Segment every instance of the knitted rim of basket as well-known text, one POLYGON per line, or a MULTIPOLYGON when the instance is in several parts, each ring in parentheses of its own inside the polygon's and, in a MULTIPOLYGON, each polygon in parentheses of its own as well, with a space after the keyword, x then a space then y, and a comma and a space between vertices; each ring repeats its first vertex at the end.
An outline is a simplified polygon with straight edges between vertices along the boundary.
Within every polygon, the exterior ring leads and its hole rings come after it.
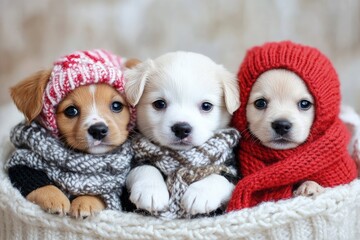
MULTIPOLYGON (((3 165, 12 149, 8 136, 1 136, 0 148, 0 239, 84 239, 174 239, 212 239, 216 238, 231 239, 315 239, 357 239, 360 234, 360 180, 355 180, 349 184, 327 189, 326 192, 314 199, 305 197, 299 197, 283 201, 262 203, 259 206, 214 217, 166 221, 133 213, 125 213, 117 211, 107 210, 95 216, 84 220, 80 220, 48 214, 22 197, 18 190, 12 187, 7 175, 3 169, 3 165)), ((359 124, 352 124, 360 126, 360 117, 359 124)))

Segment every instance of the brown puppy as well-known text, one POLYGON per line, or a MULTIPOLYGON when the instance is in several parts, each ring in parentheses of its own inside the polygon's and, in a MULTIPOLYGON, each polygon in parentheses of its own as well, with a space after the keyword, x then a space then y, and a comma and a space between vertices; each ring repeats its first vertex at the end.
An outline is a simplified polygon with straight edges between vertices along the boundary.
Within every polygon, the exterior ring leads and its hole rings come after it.
MULTIPOLYGON (((59 132, 59 139, 65 142, 70 149, 93 154, 102 154, 113 150, 124 142, 128 136, 128 126, 130 119, 130 111, 127 103, 124 98, 113 86, 103 83, 96 83, 77 87, 61 100, 61 102, 57 105, 55 114, 57 127, 59 132)), ((98 196, 90 196, 85 195, 76 197, 71 203, 67 197, 60 189, 53 185, 48 185, 36 189, 29 193, 26 197, 29 201, 33 202, 46 211, 63 215, 68 213, 75 218, 89 216, 106 208, 104 201, 98 196)), ((11 96, 17 107, 26 117, 27 122, 37 121, 41 124, 41 115, 44 105, 44 101, 43 97, 51 75, 52 70, 46 70, 38 72, 11 88, 11 96)), ((130 60, 125 67, 130 67, 136 64, 137 60, 130 60)))

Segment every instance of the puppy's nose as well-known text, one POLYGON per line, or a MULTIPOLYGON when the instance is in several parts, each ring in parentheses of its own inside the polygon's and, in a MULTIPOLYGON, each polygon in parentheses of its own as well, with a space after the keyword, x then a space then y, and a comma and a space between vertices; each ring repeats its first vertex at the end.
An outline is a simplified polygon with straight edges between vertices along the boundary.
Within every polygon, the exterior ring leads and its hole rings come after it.
POLYGON ((273 129, 274 129, 276 133, 282 136, 283 135, 287 134, 290 130, 293 124, 286 120, 277 120, 273 122, 272 121, 271 125, 273 129))
POLYGON ((174 132, 175 136, 181 139, 183 139, 190 135, 191 131, 192 131, 192 127, 187 123, 176 123, 178 124, 174 124, 171 128, 172 131, 174 132))
POLYGON ((89 127, 88 132, 93 138, 97 140, 101 140, 107 136, 108 132, 108 127, 103 123, 97 123, 89 127))

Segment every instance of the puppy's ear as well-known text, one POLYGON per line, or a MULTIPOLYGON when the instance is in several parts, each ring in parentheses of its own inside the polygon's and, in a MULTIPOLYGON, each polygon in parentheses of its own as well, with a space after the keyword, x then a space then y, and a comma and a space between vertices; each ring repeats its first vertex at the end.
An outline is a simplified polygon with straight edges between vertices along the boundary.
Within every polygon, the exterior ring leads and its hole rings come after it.
POLYGON ((143 93, 145 86, 146 83, 149 77, 150 72, 154 68, 154 64, 152 60, 148 60, 144 62, 136 65, 134 68, 125 70, 124 75, 126 83, 125 84, 125 92, 127 100, 128 101, 130 105, 135 106, 137 105, 143 93))
POLYGON ((125 62, 125 66, 127 69, 131 69, 135 67, 137 65, 141 63, 141 61, 137 59, 133 58, 130 59, 129 59, 125 62))
POLYGON ((43 101, 42 97, 45 90, 46 85, 49 79, 51 74, 51 70, 43 70, 37 72, 29 77, 25 79, 10 89, 10 93, 13 100, 17 107, 25 116, 28 122, 33 121, 40 113, 42 109, 43 101))
POLYGON ((219 73, 222 84, 227 111, 232 115, 240 106, 240 95, 238 82, 236 76, 235 76, 224 68, 223 66, 219 66, 219 73))

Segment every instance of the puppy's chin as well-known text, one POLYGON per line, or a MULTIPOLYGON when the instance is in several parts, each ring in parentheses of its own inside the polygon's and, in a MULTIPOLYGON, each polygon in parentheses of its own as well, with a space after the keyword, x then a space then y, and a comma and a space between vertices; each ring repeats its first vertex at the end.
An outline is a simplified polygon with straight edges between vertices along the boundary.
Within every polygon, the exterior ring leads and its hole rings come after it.
POLYGON ((189 143, 185 141, 177 141, 179 142, 175 142, 168 144, 167 143, 167 147, 175 150, 188 150, 196 146, 191 143, 189 143))
POLYGON ((194 143, 191 138, 186 138, 181 140, 177 139, 169 138, 171 139, 164 138, 150 137, 150 139, 154 139, 155 141, 156 142, 165 147, 175 150, 188 150, 196 146, 197 144, 194 143), (160 141, 157 141, 158 138, 160 141), (161 138, 162 140, 160 140, 161 138))
POLYGON ((278 139, 280 140, 274 140, 266 142, 262 142, 264 146, 274 149, 279 150, 283 150, 295 148, 299 146, 301 144, 295 142, 283 139, 278 139))
POLYGON ((103 154, 109 152, 114 149, 114 146, 101 145, 101 144, 97 146, 94 146, 90 147, 85 151, 91 154, 103 154))
POLYGON ((171 133, 159 135, 158 134, 152 135, 147 135, 145 136, 149 138, 163 146, 176 150, 189 150, 192 148, 200 146, 205 143, 208 139, 210 139, 213 134, 213 132, 206 132, 208 133, 198 134, 194 133, 194 135, 191 135, 183 139, 181 139, 174 137, 171 133))

